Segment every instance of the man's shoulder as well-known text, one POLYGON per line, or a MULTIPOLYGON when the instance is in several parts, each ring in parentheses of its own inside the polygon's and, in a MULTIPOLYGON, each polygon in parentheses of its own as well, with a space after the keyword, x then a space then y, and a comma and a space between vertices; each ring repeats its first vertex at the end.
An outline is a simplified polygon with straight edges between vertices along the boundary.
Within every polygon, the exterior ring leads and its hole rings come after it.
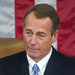
POLYGON ((24 51, 10 56, 5 57, 0 59, 0 75, 15 75, 16 72, 18 68, 19 69, 20 69, 22 65, 23 68, 24 64, 26 67, 27 64, 25 63, 28 63, 24 61, 27 61, 26 56, 26 52, 24 51))
POLYGON ((24 51, 17 53, 12 55, 1 58, 0 59, 0 63, 3 62, 1 63, 5 62, 8 62, 17 61, 17 60, 22 58, 26 56, 26 52, 24 51))
POLYGON ((53 53, 55 54, 53 54, 55 57, 55 59, 61 61, 62 63, 75 64, 75 58, 72 58, 65 55, 59 52, 54 48, 53 49, 53 53))
POLYGON ((57 53, 60 59, 64 61, 65 62, 70 62, 68 63, 72 62, 75 62, 75 58, 74 58, 67 56, 66 55, 61 53, 57 51, 57 53))
MULTIPOLYGON (((59 70, 61 71, 62 73, 62 69, 64 73, 65 71, 67 74, 68 75, 68 73, 74 73, 75 75, 75 58, 72 58, 65 55, 57 51, 53 48, 53 51, 51 59, 50 59, 53 65, 54 66, 58 69, 61 68, 63 68, 59 70)), ((71 74, 69 74, 69 75, 70 75, 71 74)))

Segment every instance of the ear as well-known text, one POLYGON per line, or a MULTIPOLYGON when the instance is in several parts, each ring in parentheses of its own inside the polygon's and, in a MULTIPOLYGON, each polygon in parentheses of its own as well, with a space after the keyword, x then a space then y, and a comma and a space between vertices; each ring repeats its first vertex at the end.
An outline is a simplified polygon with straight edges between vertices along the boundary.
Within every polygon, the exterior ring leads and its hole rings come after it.
POLYGON ((52 43, 54 43, 57 39, 59 32, 57 29, 56 32, 53 34, 52 39, 52 43))

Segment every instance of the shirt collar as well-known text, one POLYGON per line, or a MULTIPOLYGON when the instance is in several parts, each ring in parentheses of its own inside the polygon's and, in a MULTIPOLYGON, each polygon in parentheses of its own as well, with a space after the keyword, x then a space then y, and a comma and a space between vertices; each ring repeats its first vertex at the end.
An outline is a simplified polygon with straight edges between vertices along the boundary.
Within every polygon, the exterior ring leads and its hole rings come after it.
POLYGON ((32 71, 32 69, 35 63, 38 65, 39 68, 42 75, 43 75, 44 72, 49 59, 50 59, 52 52, 52 46, 51 49, 49 53, 42 59, 38 62, 36 63, 35 60, 34 62, 30 56, 29 57, 27 53, 27 57, 30 68, 30 74, 32 71))
POLYGON ((42 60, 40 60, 37 64, 39 67, 41 73, 44 73, 45 69, 49 59, 50 59, 52 52, 52 47, 50 51, 42 60))

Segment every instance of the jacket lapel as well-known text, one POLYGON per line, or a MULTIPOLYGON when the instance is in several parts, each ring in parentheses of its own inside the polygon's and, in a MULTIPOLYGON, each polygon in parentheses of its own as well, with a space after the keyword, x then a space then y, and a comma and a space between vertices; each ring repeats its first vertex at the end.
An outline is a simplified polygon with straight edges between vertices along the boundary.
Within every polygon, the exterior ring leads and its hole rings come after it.
POLYGON ((18 56, 18 60, 17 63, 18 63, 16 67, 16 74, 14 75, 29 75, 29 70, 28 65, 29 67, 28 62, 26 56, 26 55, 25 51, 22 55, 18 56))
POLYGON ((45 71, 44 75, 61 75, 59 74, 61 69, 62 68, 63 68, 60 60, 58 54, 58 53, 53 47, 51 58, 50 58, 45 71))

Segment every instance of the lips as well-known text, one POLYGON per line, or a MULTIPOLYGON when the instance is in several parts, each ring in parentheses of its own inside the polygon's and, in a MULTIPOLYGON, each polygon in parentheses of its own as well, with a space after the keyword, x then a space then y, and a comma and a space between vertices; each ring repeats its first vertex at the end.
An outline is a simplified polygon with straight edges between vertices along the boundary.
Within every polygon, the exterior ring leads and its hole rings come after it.
POLYGON ((35 52, 39 51, 39 49, 38 48, 34 48, 28 47, 28 49, 29 51, 34 53, 35 52))
POLYGON ((28 47, 28 49, 35 50, 40 50, 37 48, 32 48, 28 47))

